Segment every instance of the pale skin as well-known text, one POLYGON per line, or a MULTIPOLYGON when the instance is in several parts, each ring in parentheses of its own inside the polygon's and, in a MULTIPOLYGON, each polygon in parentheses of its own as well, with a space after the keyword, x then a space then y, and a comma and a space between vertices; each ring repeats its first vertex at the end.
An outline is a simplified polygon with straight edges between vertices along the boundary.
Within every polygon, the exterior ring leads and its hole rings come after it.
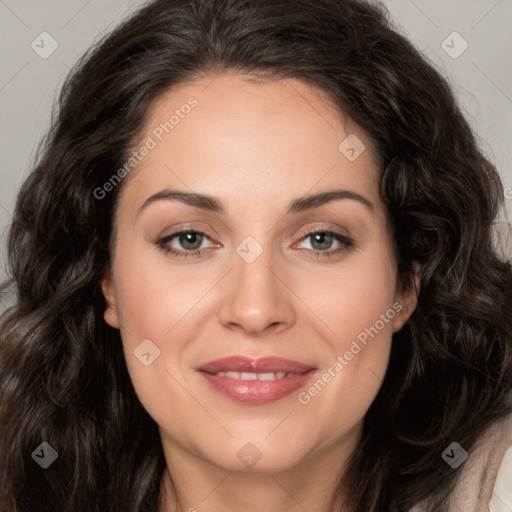
MULTIPOLYGON (((124 180, 116 217, 117 235, 111 267, 105 274, 101 285, 108 304, 104 321, 120 330, 129 372, 141 404, 158 424, 167 465, 162 482, 161 512, 196 510, 200 512, 236 511, 252 512, 305 511, 330 512, 329 500, 344 464, 360 439, 363 418, 379 389, 388 364, 392 334, 402 328, 417 305, 414 287, 399 288, 386 210, 378 192, 379 170, 366 134, 346 121, 323 93, 297 80, 250 82, 246 76, 227 73, 186 83, 168 92, 152 107, 142 140, 192 96, 198 105, 173 128, 124 180), (212 360, 233 355, 281 357, 316 366, 316 374, 304 391, 342 356, 361 332, 370 327, 397 302, 402 308, 326 386, 305 405, 300 403, 295 392, 277 401, 258 405, 239 404, 211 389, 197 371, 198 366, 212 360), (148 197, 165 189, 200 193, 216 198, 224 207, 224 213, 207 211, 175 200, 159 199, 137 212, 148 197), (182 228, 207 235, 189 239, 204 252, 183 258, 165 252, 156 242, 182 228), (345 190, 362 197, 372 206, 350 197, 328 201, 313 209, 283 214, 294 199, 333 190, 345 190), (352 162, 337 147, 350 134, 355 134, 367 148, 352 162), (160 349, 160 356, 146 367, 132 353, 147 338, 160 349), (250 235, 263 251, 250 264, 235 250, 250 235), (251 442, 262 457, 250 468, 236 454, 251 442), (312 230, 338 234, 353 241, 350 247, 334 238, 315 241, 312 230), (169 474, 178 494, 172 493, 169 474), (322 253, 336 250, 329 259, 322 253)), ((165 244, 182 253, 194 251, 178 235, 165 244)))

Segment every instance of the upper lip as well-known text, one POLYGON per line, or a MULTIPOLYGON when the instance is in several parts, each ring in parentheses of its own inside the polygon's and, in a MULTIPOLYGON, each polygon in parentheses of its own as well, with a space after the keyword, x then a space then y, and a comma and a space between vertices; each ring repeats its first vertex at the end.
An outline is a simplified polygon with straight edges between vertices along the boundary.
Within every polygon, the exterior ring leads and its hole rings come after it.
POLYGON ((277 357, 265 357, 257 359, 238 355, 210 361, 202 366, 198 369, 212 374, 222 371, 227 371, 250 372, 255 373, 272 372, 303 373, 316 367, 307 365, 295 361, 277 357))

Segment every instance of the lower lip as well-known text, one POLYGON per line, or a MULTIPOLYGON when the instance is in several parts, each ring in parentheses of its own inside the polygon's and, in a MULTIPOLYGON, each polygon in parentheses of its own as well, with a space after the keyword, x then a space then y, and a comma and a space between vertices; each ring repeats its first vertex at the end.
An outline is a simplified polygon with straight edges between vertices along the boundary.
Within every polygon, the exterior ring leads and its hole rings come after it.
POLYGON ((310 370, 300 375, 267 381, 234 379, 223 376, 221 377, 202 371, 200 371, 212 389, 229 398, 239 403, 255 405, 269 403, 279 400, 304 386, 311 377, 315 370, 310 370))

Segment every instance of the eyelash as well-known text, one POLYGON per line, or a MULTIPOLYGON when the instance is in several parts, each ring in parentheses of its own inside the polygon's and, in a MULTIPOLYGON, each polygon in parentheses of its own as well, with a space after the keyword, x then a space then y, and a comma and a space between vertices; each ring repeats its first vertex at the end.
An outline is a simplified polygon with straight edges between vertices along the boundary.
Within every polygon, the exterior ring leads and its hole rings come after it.
MULTIPOLYGON (((306 249, 313 253, 317 259, 326 258, 326 259, 334 257, 340 253, 351 249, 355 247, 353 240, 348 237, 326 229, 320 228, 307 232, 301 239, 301 241, 306 239, 317 233, 332 235, 335 240, 342 244, 342 247, 338 249, 321 251, 310 249, 306 249)), ((186 258, 200 255, 203 252, 211 252, 212 249, 202 249, 191 251, 179 251, 173 248, 169 247, 168 243, 178 235, 186 233, 191 234, 198 234, 210 239, 210 237, 204 232, 187 228, 183 228, 175 232, 160 239, 156 243, 157 247, 166 253, 179 258, 186 258)))

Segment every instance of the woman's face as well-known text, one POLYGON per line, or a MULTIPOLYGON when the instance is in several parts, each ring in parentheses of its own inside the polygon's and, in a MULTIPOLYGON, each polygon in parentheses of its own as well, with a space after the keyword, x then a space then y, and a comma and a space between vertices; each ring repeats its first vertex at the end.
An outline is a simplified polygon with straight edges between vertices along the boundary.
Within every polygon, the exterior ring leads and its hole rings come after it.
POLYGON ((173 90, 153 106, 142 137, 136 166, 124 180, 116 218, 117 232, 112 267, 101 283, 108 302, 105 319, 109 325, 120 328, 129 373, 141 403, 159 426, 166 456, 190 457, 235 472, 255 466, 258 470, 276 471, 294 467, 330 453, 342 459, 358 441, 364 416, 378 392, 387 367, 392 334, 402 327, 416 305, 413 293, 400 294, 385 207, 378 194, 378 171, 366 134, 342 121, 338 112, 320 92, 297 80, 253 82, 244 77, 226 73, 216 78, 201 79, 173 90))

